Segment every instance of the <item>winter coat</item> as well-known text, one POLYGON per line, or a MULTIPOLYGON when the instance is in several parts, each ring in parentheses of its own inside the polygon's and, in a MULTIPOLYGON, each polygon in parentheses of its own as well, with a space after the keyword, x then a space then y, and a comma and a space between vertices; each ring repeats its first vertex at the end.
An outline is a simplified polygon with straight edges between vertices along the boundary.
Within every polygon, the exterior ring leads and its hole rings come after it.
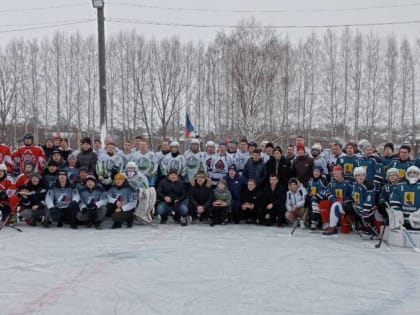
POLYGON ((188 204, 191 208, 195 209, 200 205, 207 209, 211 206, 213 199, 213 190, 211 189, 211 185, 212 183, 210 178, 206 178, 206 179, 205 183, 201 186, 197 184, 196 178, 191 184, 191 186, 188 193, 188 204))
POLYGON ((261 158, 257 161, 255 162, 251 157, 246 163, 243 172, 243 176, 247 179, 255 179, 258 187, 262 187, 264 185, 267 175, 267 171, 264 162, 261 158))
POLYGON ((274 173, 278 177, 280 185, 284 187, 285 190, 288 186, 288 182, 291 177, 291 165, 290 161, 283 156, 280 156, 282 157, 278 160, 277 160, 273 157, 272 156, 266 164, 267 174, 268 176, 274 173))
POLYGON ((247 202, 253 204, 254 204, 254 209, 260 207, 261 203, 261 193, 255 187, 255 189, 251 191, 246 188, 243 192, 241 198, 241 204, 243 204, 247 202))
POLYGON ((307 187, 309 179, 311 178, 314 164, 313 159, 306 155, 302 157, 296 157, 296 158, 293 163, 292 170, 292 175, 296 177, 305 187, 307 187))
POLYGON ((89 172, 95 172, 96 168, 97 161, 98 159, 96 154, 91 147, 89 149, 85 151, 81 150, 77 156, 77 167, 79 168, 83 166, 88 167, 89 172))
POLYGON ((241 194, 245 187, 247 183, 246 179, 242 176, 237 173, 234 178, 232 178, 228 175, 227 175, 223 178, 226 180, 228 189, 231 193, 232 199, 239 202, 241 201, 241 194))
POLYGON ((231 206, 232 196, 230 192, 227 187, 225 189, 221 190, 220 191, 217 187, 214 191, 214 200, 220 200, 226 202, 226 206, 231 206))
POLYGON ((41 208, 45 206, 45 199, 48 187, 47 186, 41 179, 39 183, 39 184, 35 186, 30 181, 26 184, 23 186, 21 186, 21 189, 26 188, 24 189, 28 189, 31 194, 26 198, 21 197, 20 202, 19 200, 19 205, 24 208, 32 208, 33 206, 37 206, 41 208))
POLYGON ((272 190, 270 185, 266 187, 265 188, 262 194, 262 201, 261 203, 265 209, 268 205, 272 203, 275 209, 276 208, 277 208, 284 205, 286 197, 286 191, 284 187, 278 183, 275 188, 276 189, 272 190))
POLYGON ((185 184, 179 179, 174 182, 168 180, 170 179, 166 178, 165 178, 158 184, 157 193, 157 199, 160 201, 164 201, 164 197, 169 196, 172 200, 172 204, 175 200, 179 202, 183 201, 186 197, 186 193, 185 184))

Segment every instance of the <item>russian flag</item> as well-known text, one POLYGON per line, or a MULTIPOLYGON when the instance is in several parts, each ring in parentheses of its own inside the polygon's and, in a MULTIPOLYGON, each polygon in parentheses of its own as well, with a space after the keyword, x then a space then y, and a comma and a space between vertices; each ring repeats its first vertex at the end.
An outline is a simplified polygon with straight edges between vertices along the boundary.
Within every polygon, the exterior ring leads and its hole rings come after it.
POLYGON ((192 124, 188 113, 186 113, 186 117, 185 132, 185 137, 188 138, 190 137, 190 133, 194 131, 194 128, 192 124))

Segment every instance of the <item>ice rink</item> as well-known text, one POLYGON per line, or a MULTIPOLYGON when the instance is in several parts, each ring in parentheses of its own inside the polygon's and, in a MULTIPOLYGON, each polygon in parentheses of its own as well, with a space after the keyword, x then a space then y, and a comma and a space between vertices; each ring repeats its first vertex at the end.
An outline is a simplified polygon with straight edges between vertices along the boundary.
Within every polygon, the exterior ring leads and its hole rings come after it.
MULTIPOLYGON (((0 314, 122 314, 306 314, 341 314, 420 314, 420 255, 407 248, 388 248, 384 245, 379 249, 371 248, 377 241, 362 241, 355 233, 327 238, 299 228, 291 238, 289 228, 265 227, 245 225, 209 226, 200 224, 183 227, 173 224, 158 226, 136 226, 132 229, 105 230, 99 231, 82 227, 75 231, 67 227, 46 229, 22 225, 22 234, 7 227, 0 232, 1 259, 0 314)), ((416 234, 413 238, 419 243, 420 235, 416 234)))

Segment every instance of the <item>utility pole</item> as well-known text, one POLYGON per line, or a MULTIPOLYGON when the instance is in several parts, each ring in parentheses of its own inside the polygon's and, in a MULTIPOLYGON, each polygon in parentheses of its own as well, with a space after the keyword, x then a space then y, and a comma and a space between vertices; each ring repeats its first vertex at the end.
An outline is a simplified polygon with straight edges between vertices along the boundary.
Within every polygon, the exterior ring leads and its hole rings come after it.
POLYGON ((104 12, 104 0, 92 0, 93 7, 97 9, 98 38, 98 49, 99 71, 99 88, 100 110, 100 137, 102 145, 106 136, 106 126, 107 106, 106 83, 106 71, 105 64, 106 66, 105 55, 105 47, 104 12))

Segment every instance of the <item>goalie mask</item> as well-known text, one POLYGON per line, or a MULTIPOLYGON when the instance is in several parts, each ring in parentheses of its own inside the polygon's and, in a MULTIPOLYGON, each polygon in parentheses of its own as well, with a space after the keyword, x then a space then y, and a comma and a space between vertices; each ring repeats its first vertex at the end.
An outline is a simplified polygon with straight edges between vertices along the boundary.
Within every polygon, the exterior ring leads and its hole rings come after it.
POLYGON ((420 170, 418 167, 414 166, 410 166, 407 170, 406 173, 406 177, 407 181, 411 184, 414 184, 419 180, 420 176, 420 170))
POLYGON ((135 162, 131 161, 132 162, 127 163, 126 168, 126 173, 128 177, 132 177, 136 175, 137 171, 137 167, 135 162))

